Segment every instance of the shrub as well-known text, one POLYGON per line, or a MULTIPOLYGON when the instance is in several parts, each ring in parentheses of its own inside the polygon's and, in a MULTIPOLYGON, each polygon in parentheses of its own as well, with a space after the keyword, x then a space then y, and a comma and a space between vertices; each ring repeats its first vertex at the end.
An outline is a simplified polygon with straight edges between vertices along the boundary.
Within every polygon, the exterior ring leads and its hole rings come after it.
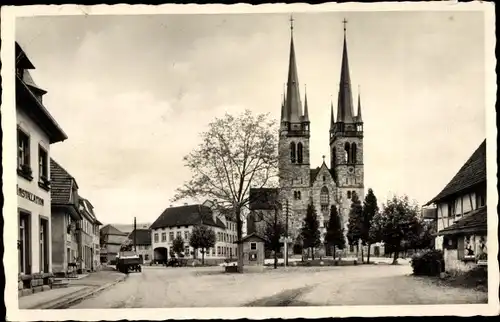
POLYGON ((444 271, 444 259, 442 251, 438 250, 427 250, 423 252, 413 255, 411 261, 411 265, 413 269, 413 275, 437 276, 444 271))

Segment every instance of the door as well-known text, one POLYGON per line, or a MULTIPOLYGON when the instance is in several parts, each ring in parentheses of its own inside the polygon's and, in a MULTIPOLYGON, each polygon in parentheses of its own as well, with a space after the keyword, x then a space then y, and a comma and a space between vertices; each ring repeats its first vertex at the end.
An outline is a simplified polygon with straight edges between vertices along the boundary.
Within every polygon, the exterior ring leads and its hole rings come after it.
POLYGON ((31 274, 30 255, 31 254, 30 247, 30 220, 29 222, 30 214, 22 212, 19 215, 19 240, 18 244, 19 264, 19 269, 20 273, 25 274, 31 274))
POLYGON ((49 258, 48 253, 49 249, 48 238, 48 220, 41 218, 40 221, 40 248, 39 252, 40 256, 40 270, 45 273, 49 272, 49 258))

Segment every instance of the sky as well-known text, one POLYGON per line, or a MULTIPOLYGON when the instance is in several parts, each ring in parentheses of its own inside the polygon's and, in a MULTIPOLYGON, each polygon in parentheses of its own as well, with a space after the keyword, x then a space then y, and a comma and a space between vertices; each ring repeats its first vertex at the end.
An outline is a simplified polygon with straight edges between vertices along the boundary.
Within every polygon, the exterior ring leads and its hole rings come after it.
MULTIPOLYGON (((76 178, 80 194, 91 201, 98 217, 104 223, 132 223, 135 215, 138 222, 152 222, 170 205, 175 189, 191 176, 181 159, 199 144, 199 135, 213 119, 226 113, 237 114, 249 108, 253 113, 270 113, 271 118, 279 118, 281 98, 287 75, 290 35, 288 14, 56 16, 16 18, 16 39, 27 53, 36 68, 31 74, 38 85, 48 91, 44 98, 44 104, 70 138, 51 146, 51 156, 76 178)), ((294 13, 294 38, 301 95, 306 84, 311 128, 311 167, 320 166, 323 154, 328 156, 328 135, 331 100, 336 107, 342 48, 343 18, 347 18, 347 38, 352 86, 355 102, 360 88, 364 126, 364 151, 365 189, 372 188, 381 203, 394 194, 407 195, 422 205, 441 191, 486 136, 485 113, 485 65, 483 12, 458 12, 360 12, 294 13)))

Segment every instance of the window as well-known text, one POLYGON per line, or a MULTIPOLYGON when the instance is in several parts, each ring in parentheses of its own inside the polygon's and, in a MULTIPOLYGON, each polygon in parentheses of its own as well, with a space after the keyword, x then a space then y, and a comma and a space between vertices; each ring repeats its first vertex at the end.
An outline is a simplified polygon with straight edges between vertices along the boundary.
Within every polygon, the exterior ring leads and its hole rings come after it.
POLYGON ((257 244, 255 242, 251 242, 253 243, 250 243, 250 249, 252 250, 256 250, 257 248, 257 244))
POLYGON ((334 146, 332 149, 332 167, 336 164, 337 160, 336 159, 336 150, 334 146))
POLYGON ((297 162, 300 164, 304 163, 303 162, 303 147, 302 143, 299 142, 297 145, 297 162))
POLYGON ((290 145, 290 158, 292 163, 295 163, 296 161, 296 146, 294 142, 291 142, 290 145))
POLYGON ((326 177, 324 175, 322 177, 324 183, 326 181, 326 177))
POLYGON ((184 238, 187 242, 189 239, 189 231, 185 231, 184 234, 184 238))
POLYGON ((321 211, 324 212, 328 211, 328 205, 323 205, 325 204, 321 205, 320 204, 321 211))
POLYGON ((347 191, 347 198, 350 199, 351 199, 351 191, 347 191))
POLYGON ((344 148, 344 162, 346 163, 350 163, 350 157, 349 159, 350 153, 350 146, 349 142, 346 142, 344 148))
POLYGON ((324 227, 327 228, 328 228, 328 222, 326 219, 324 222, 324 227))
POLYGON ((149 254, 145 254, 145 257, 144 257, 147 262, 149 259, 149 254))
POLYGON ((322 188, 320 194, 320 204, 323 205, 329 205, 329 192, 327 187, 325 186, 323 187, 322 188))
POLYGON ((39 145, 39 178, 42 180, 48 180, 48 157, 47 152, 43 147, 39 145))
POLYGON ((176 236, 177 238, 182 237, 182 232, 181 231, 177 231, 176 236))
POLYGON ((479 192, 477 193, 476 194, 476 206, 477 208, 482 207, 486 205, 486 200, 485 193, 483 192, 479 192))
POLYGON ((217 255, 220 256, 221 254, 221 247, 219 246, 217 246, 217 255))
POLYGON ((162 242, 166 242, 167 240, 167 236, 165 232, 162 232, 162 242))
POLYGON ((185 246, 184 252, 186 256, 188 256, 190 251, 189 246, 185 246))
POLYGON ((28 171, 29 173, 30 163, 30 139, 28 135, 20 129, 19 128, 17 132, 18 150, 18 169, 22 171, 28 171))
POLYGON ((169 232, 169 240, 171 243, 174 239, 174 232, 169 232))
POLYGON ((154 236, 154 242, 157 243, 159 242, 158 233, 155 233, 154 236))
POLYGON ((294 199, 299 200, 301 199, 301 192, 299 191, 294 191, 294 199))
POLYGON ((216 247, 212 248, 212 256, 215 256, 215 248, 216 247))
POLYGON ((352 163, 356 163, 357 157, 356 158, 357 151, 357 147, 355 143, 353 143, 351 147, 351 161, 352 163))

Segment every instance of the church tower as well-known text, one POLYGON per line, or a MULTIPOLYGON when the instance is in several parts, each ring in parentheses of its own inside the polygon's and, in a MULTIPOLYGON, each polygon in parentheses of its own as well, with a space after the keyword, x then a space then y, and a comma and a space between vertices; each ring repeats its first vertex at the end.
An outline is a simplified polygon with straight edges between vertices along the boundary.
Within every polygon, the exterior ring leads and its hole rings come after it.
POLYGON ((293 237, 298 227, 295 224, 300 222, 305 213, 309 201, 310 173, 310 125, 308 113, 307 93, 304 99, 304 110, 301 101, 293 36, 293 18, 291 18, 291 34, 289 60, 288 76, 284 98, 281 108, 281 120, 279 138, 279 164, 280 186, 288 201, 291 212, 289 231, 293 237))
POLYGON ((346 25, 347 21, 344 18, 344 36, 342 57, 336 121, 334 117, 332 104, 331 111, 330 140, 331 167, 334 171, 334 175, 338 190, 339 209, 342 216, 344 227, 347 229, 348 216, 353 193, 357 194, 362 203, 364 199, 364 177, 363 154, 363 122, 361 114, 361 106, 360 95, 358 94, 357 116, 354 115, 354 109, 349 68, 346 35, 346 25))

